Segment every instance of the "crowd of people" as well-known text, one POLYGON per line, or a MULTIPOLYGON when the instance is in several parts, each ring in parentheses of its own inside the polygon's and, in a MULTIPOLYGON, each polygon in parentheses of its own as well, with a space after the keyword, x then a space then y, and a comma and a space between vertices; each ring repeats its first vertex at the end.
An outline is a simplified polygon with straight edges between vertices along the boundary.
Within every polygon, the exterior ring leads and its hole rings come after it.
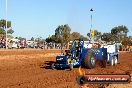
MULTIPOLYGON (((29 44, 27 43, 26 39, 21 39, 23 40, 14 41, 10 40, 10 42, 8 39, 7 46, 9 49, 16 48, 34 48, 39 49, 37 48, 44 49, 62 49, 61 44, 62 43, 49 42, 49 43, 45 41, 46 42, 41 43, 35 42, 33 42, 29 44)), ((6 39, 2 38, 0 40, 0 48, 6 48, 6 39)), ((130 48, 130 46, 126 48, 120 48, 120 51, 132 51, 132 45, 130 48)), ((63 48, 68 49, 69 45, 63 45, 63 48)))
POLYGON ((0 48, 5 48, 6 46, 6 40, 2 38, 1 40, 0 38, 0 48))
MULTIPOLYGON (((14 48, 35 48, 48 49, 61 49, 61 44, 59 43, 49 42, 48 44, 47 42, 41 43, 34 42, 30 44, 27 43, 26 40, 22 40, 16 41, 8 40, 7 45, 7 46, 9 49, 14 48)), ((6 40, 2 38, 1 40, 0 38, 0 48, 6 48, 6 40)))

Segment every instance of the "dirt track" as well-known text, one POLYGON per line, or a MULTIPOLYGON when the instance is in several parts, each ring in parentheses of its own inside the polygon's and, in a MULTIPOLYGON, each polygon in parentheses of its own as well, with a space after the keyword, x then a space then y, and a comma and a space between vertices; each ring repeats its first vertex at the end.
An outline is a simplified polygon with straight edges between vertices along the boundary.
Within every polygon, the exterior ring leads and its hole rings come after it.
MULTIPOLYGON (((55 61, 55 56, 59 54, 61 52, 58 50, 10 50, 4 51, 6 50, 0 50, 0 88, 79 88, 79 86, 76 82, 76 77, 79 75, 78 68, 73 69, 75 70, 70 71, 69 69, 63 70, 51 70, 50 67, 49 67, 52 62, 55 61)), ((118 66, 111 67, 113 66, 109 66, 106 68, 101 68, 101 66, 97 66, 96 68, 92 69, 85 69, 86 71, 86 73, 91 73, 95 74, 100 73, 104 74, 107 73, 112 74, 119 73, 123 73, 132 72, 132 53, 125 52, 121 52, 123 53, 120 53, 120 64, 116 65, 118 66)), ((131 88, 132 84, 120 85, 116 85, 116 84, 114 85, 110 85, 106 87, 110 88, 114 88, 112 87, 119 88, 117 87, 124 88, 131 88)), ((98 85, 89 85, 90 88, 98 88, 98 85)))

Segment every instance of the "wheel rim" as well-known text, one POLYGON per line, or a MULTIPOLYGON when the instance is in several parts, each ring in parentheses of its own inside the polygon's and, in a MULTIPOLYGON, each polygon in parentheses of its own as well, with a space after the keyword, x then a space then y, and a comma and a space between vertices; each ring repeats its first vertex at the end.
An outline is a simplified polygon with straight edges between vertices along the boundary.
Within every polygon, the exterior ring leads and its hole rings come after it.
POLYGON ((52 69, 55 69, 55 65, 53 63, 52 65, 52 69))
POLYGON ((91 64, 94 65, 95 65, 95 58, 93 57, 91 57, 91 64))

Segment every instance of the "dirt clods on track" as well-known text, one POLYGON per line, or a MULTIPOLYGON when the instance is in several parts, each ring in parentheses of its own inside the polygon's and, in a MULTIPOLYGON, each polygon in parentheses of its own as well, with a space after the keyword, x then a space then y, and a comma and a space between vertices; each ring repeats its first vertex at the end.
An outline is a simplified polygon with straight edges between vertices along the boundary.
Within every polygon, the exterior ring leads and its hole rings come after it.
MULTIPOLYGON (((27 49, 17 50, 13 49, 15 50, 0 50, 0 88, 80 88, 80 85, 77 84, 76 79, 76 78, 79 74, 78 68, 76 68, 72 70, 67 69, 63 70, 52 70, 50 67, 51 64, 55 61, 55 57, 60 54, 60 50, 52 50, 34 49, 27 49)), ((132 52, 120 52, 120 62, 118 65, 114 66, 108 66, 105 68, 100 67, 102 66, 97 66, 93 69, 85 69, 86 73, 89 74, 123 74, 128 73, 132 74, 132 52)), ((110 88, 132 88, 132 83, 128 84, 115 84, 105 85, 105 87, 110 88)), ((97 88, 100 86, 98 85, 88 84, 89 88, 97 88)))

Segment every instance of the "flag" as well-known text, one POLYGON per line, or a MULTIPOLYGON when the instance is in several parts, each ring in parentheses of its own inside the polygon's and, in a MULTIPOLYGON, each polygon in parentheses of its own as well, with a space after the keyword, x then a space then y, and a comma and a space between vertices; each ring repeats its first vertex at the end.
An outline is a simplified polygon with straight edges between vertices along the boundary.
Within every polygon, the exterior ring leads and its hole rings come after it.
POLYGON ((94 38, 94 30, 91 31, 92 38, 94 38))

